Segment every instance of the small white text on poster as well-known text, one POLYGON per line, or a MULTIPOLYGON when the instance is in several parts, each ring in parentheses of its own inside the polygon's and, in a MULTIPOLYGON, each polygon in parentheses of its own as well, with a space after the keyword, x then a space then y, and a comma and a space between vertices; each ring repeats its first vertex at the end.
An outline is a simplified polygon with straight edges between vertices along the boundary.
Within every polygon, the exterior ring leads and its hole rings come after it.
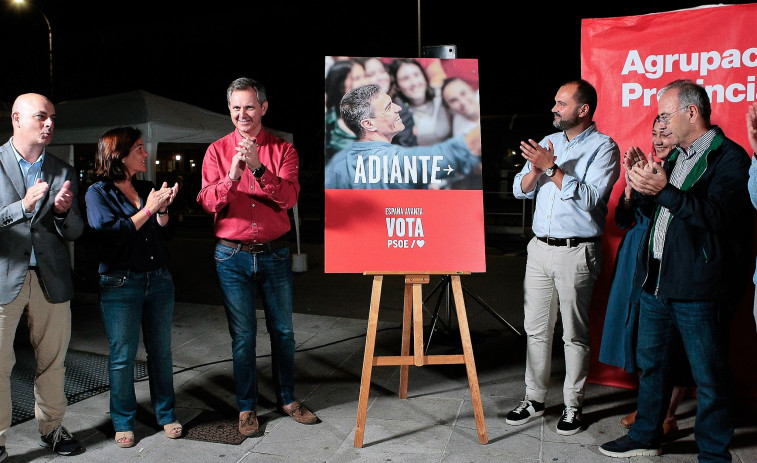
POLYGON ((423 225, 422 221, 423 209, 419 207, 385 207, 387 234, 387 248, 407 249, 418 248, 422 248, 425 244, 423 225))

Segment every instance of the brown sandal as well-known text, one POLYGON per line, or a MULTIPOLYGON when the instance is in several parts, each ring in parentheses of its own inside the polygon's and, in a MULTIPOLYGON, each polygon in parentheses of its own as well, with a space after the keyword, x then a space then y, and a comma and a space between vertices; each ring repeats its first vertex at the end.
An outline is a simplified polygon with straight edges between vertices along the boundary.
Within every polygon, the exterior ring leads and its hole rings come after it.
POLYGON ((122 448, 129 448, 135 445, 134 435, 133 431, 126 431, 122 432, 115 432, 115 440, 118 446, 122 448))
POLYGON ((183 433, 183 428, 179 422, 175 422, 168 424, 164 425, 164 430, 167 438, 176 439, 181 437, 183 433))

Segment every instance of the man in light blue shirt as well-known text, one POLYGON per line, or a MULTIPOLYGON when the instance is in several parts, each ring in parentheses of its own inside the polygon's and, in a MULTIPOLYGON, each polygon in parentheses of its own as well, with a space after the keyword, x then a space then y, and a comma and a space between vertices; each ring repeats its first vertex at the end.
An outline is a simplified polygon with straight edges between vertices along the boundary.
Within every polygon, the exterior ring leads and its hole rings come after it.
POLYGON ((393 137, 405 129, 399 113, 401 109, 378 85, 370 84, 353 89, 342 98, 340 105, 342 118, 350 130, 356 134, 358 140, 349 147, 335 154, 328 163, 325 170, 325 189, 386 189, 439 188, 444 184, 444 180, 456 174, 469 175, 481 162, 480 125, 466 133, 436 144, 427 146, 406 147, 390 143, 393 137))
MULTIPOLYGON (((749 171, 748 189, 753 206, 757 209, 757 103, 752 103, 748 109, 747 115, 747 134, 750 145, 753 151, 752 155, 752 159, 749 171)), ((757 292, 753 308, 753 315, 757 323, 757 292)), ((757 269, 753 277, 753 282, 757 285, 757 269)))
MULTIPOLYGON (((41 177, 41 167, 44 161, 45 155, 45 151, 35 162, 31 163, 22 157, 14 148, 14 152, 22 172, 27 190, 33 186, 41 177)), ((23 212, 27 218, 31 219, 37 207, 35 207, 30 213, 23 203, 23 199, 22 197, 23 212)), ((31 256, 29 260, 29 266, 34 267, 37 265, 33 247, 32 246, 31 256)), ((36 202, 37 206, 39 206, 39 202, 36 202)))
POLYGON ((521 425, 536 417, 543 415, 551 371, 551 355, 555 324, 559 313, 562 319, 566 370, 563 392, 565 409, 557 425, 557 434, 572 435, 582 430, 582 407, 585 383, 589 368, 589 312, 593 287, 601 267, 601 242, 611 191, 620 173, 620 153, 617 144, 608 136, 598 131, 592 119, 597 105, 597 92, 591 84, 583 80, 574 80, 561 86, 555 97, 553 126, 562 131, 546 136, 538 145, 533 139, 521 143, 522 156, 528 161, 513 181, 513 194, 520 199, 536 199, 532 228, 535 235, 528 245, 528 255, 524 285, 524 327, 527 335, 526 392, 524 400, 507 415, 506 422, 511 425, 521 425))

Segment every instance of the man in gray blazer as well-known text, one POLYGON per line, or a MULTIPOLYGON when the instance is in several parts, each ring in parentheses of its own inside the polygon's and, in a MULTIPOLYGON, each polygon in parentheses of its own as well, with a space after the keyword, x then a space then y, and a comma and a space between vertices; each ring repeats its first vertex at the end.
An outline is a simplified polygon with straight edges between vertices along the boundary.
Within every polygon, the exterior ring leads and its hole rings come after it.
POLYGON ((12 108, 13 137, 0 148, 0 393, 0 462, 6 458, 5 435, 11 424, 12 412, 10 389, 10 375, 15 362, 14 338, 21 316, 26 310, 31 343, 37 360, 35 387, 35 416, 39 423, 41 444, 62 455, 69 455, 81 451, 81 446, 61 424, 67 404, 64 388, 64 362, 70 338, 71 328, 70 302, 74 293, 67 242, 75 240, 82 234, 84 225, 76 202, 77 180, 73 167, 48 153, 45 148, 52 140, 55 122, 55 110, 51 101, 40 94, 24 94, 17 98, 12 108))

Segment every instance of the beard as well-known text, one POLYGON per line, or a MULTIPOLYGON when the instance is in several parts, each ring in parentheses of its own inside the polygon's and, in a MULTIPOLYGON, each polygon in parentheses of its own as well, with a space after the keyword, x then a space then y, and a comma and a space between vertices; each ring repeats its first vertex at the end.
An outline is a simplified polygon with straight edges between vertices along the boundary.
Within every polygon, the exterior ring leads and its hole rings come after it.
MULTIPOLYGON (((572 114, 572 117, 568 118, 562 116, 558 121, 557 119, 553 120, 553 126, 559 130, 563 131, 568 130, 572 128, 577 126, 579 123, 578 110, 572 114)), ((552 114, 556 115, 559 113, 554 113, 552 114)))

